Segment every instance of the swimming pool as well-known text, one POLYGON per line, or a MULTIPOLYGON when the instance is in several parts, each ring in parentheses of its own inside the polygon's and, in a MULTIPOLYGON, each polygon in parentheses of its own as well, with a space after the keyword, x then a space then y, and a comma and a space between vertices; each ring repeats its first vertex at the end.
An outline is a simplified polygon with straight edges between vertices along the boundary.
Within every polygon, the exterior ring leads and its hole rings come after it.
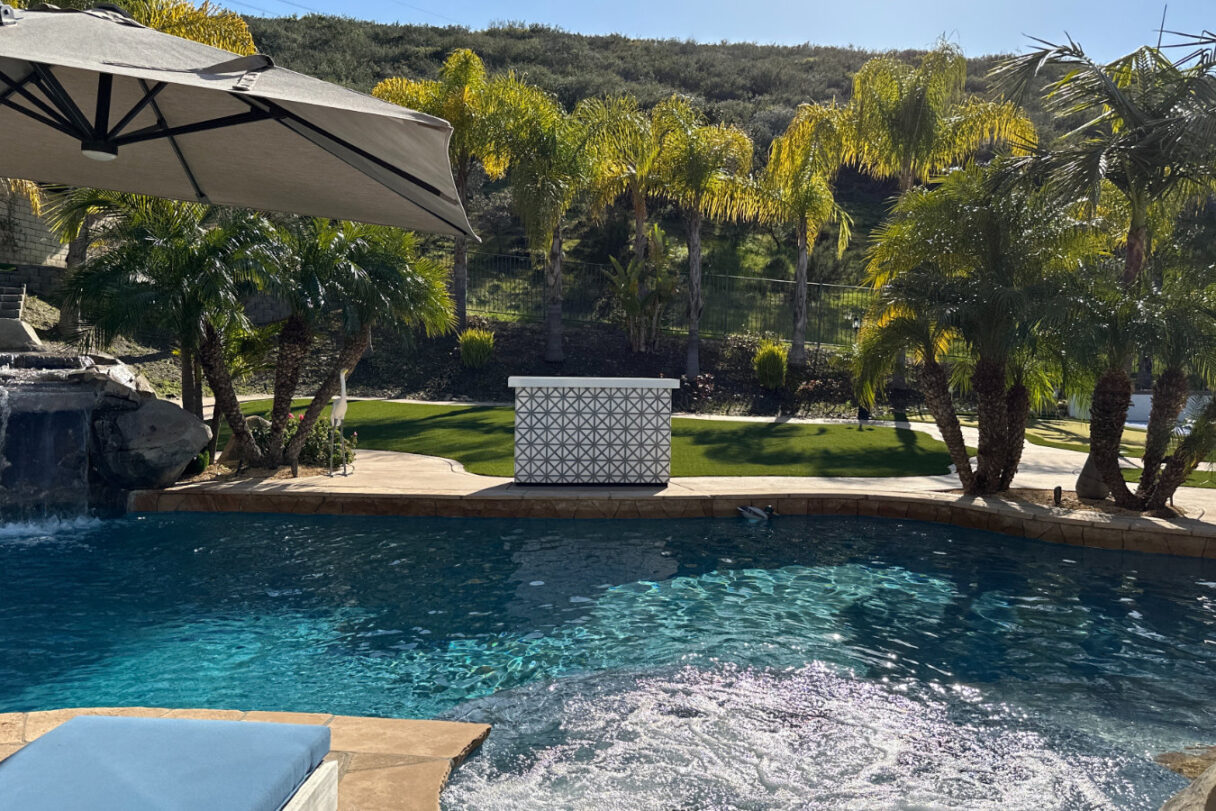
POLYGON ((496 726, 483 750, 458 770, 444 796, 449 808, 1154 808, 1186 782, 1150 762, 1154 753, 1212 740, 1216 726, 1216 566, 1207 562, 1059 547, 946 526, 864 518, 782 517, 762 526, 733 520, 575 521, 303 517, 220 514, 146 516, 44 527, 0 526, 0 712, 71 706, 137 705, 268 709, 485 721, 496 726))

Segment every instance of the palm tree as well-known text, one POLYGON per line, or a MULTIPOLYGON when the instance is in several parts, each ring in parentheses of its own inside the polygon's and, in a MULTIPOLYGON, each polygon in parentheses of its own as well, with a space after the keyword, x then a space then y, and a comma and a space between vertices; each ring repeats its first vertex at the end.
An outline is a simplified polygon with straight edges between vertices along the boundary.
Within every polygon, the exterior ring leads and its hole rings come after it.
POLYGON ((696 118, 696 113, 684 99, 674 96, 662 102, 647 112, 640 109, 635 97, 626 95, 583 100, 574 111, 596 134, 591 145, 596 154, 591 189, 591 212, 598 217, 620 197, 627 195, 634 221, 633 252, 635 261, 642 263, 649 240, 647 227, 648 200, 660 193, 663 184, 661 160, 666 133, 682 122, 696 118))
POLYGON ((759 213, 760 204, 748 181, 754 147, 746 133, 734 126, 708 124, 701 115, 688 107, 688 114, 672 117, 670 126, 666 129, 660 163, 663 196, 680 208, 684 216, 687 232, 689 260, 688 292, 689 298, 689 332, 685 374, 691 379, 700 374, 699 355, 699 322, 703 307, 701 233, 704 218, 731 220, 754 216, 759 213))
POLYGON ((888 308, 880 317, 890 319, 908 312, 939 330, 949 329, 958 335, 972 356, 970 383, 976 394, 979 425, 978 463, 969 491, 981 494, 1005 490, 1014 476, 1022 448, 1030 393, 1013 359, 1032 339, 1040 323, 1052 312, 1062 277, 1073 272, 1079 260, 1101 251, 1104 237, 1099 230, 1068 216, 1069 212, 1050 197, 1018 188, 992 189, 992 169, 975 167, 951 173, 937 188, 912 190, 901 197, 890 220, 878 230, 868 269, 868 282, 877 289, 893 286, 878 299, 888 308))
POLYGON ((278 331, 273 398, 268 443, 265 449, 268 464, 275 466, 283 462, 284 436, 304 361, 314 345, 315 337, 340 302, 342 281, 357 276, 361 269, 357 264, 370 258, 379 261, 379 254, 368 247, 371 236, 366 228, 349 222, 307 217, 285 217, 277 223, 275 239, 262 256, 269 263, 265 269, 266 291, 288 307, 288 314, 278 331))
MULTIPOLYGON (((1034 182, 1042 182, 1062 199, 1085 199, 1094 211, 1100 205, 1123 209, 1126 224, 1121 279, 1125 292, 1131 296, 1153 254, 1153 230, 1171 222, 1185 202, 1211 189, 1211 130, 1204 127, 1204 98, 1209 94, 1212 65, 1203 59, 1188 67, 1171 61, 1157 48, 1145 47, 1105 65, 1095 62, 1071 39, 1066 46, 1043 42, 1043 48, 1003 63, 994 73, 1016 95, 1024 94, 1044 66, 1055 65, 1067 67, 1067 74, 1046 88, 1045 103, 1048 110, 1059 115, 1085 114, 1087 123, 1065 135, 1059 144, 1011 164, 1011 169, 1034 182)), ((1144 501, 1128 492, 1118 465, 1118 448, 1133 388, 1125 366, 1132 360, 1111 355, 1104 373, 1096 380, 1091 415, 1091 458, 1119 504, 1131 508, 1144 501)), ((1166 399, 1151 410, 1151 426, 1155 454, 1174 426, 1182 383, 1175 369, 1154 387, 1166 399)), ((1143 365, 1151 375, 1151 360, 1143 365)))
MULTIPOLYGON (((483 61, 470 49, 458 49, 449 55, 441 69, 439 81, 389 78, 376 85, 372 93, 381 99, 445 119, 454 127, 449 149, 457 192, 462 206, 468 207, 474 170, 478 164, 492 180, 502 177, 507 169, 509 155, 494 138, 497 127, 491 116, 498 107, 494 97, 505 90, 504 80, 487 77, 483 61)), ((463 329, 467 322, 467 294, 468 278, 467 237, 455 237, 452 279, 458 327, 463 329)))
POLYGON ((563 279, 563 226, 568 210, 588 187, 594 172, 593 128, 586 120, 566 113, 554 97, 512 75, 507 80, 494 112, 498 125, 495 142, 510 150, 511 166, 509 177, 513 205, 521 218, 532 252, 544 255, 545 295, 545 362, 561 362, 564 358, 562 335, 563 279))
POLYGON ((873 407, 879 384, 890 376, 900 358, 908 352, 919 366, 919 385, 924 394, 926 404, 945 443, 964 491, 973 492, 974 474, 951 393, 950 374, 943 365, 955 335, 950 328, 933 322, 928 315, 918 312, 901 299, 899 287, 893 284, 880 290, 869 318, 864 321, 858 336, 857 352, 854 357, 854 374, 858 403, 866 407, 873 407))
POLYGON ((1196 153, 1185 139, 1198 111, 1193 102, 1209 77, 1209 67, 1201 63, 1190 68, 1173 63, 1159 49, 1145 46, 1106 65, 1095 62, 1071 39, 1067 45, 1042 44, 1046 47, 1011 59, 996 67, 993 75, 1017 97, 1023 96, 1045 66, 1062 66, 1068 69, 1063 77, 1047 86, 1044 97, 1046 110, 1058 116, 1086 115, 1086 123, 1065 135, 1059 143, 1008 164, 1011 172, 1028 174, 1033 180, 1042 180, 1063 199, 1086 199, 1095 210, 1105 194, 1116 193, 1126 210, 1127 222, 1122 280, 1126 287, 1134 283, 1151 257, 1154 213, 1162 220, 1171 219, 1186 201, 1210 191, 1211 167, 1195 160, 1196 153))
POLYGON ((300 453, 317 420, 338 389, 341 373, 353 370, 371 343, 372 329, 378 326, 420 328, 429 336, 451 329, 454 322, 452 300, 446 285, 446 272, 439 263, 418 255, 416 238, 412 233, 380 226, 342 223, 343 241, 347 246, 346 261, 335 263, 332 274, 322 286, 327 309, 336 313, 340 327, 339 351, 302 416, 299 427, 284 449, 284 458, 296 472, 300 453))
POLYGON ((1026 147, 1035 143, 1034 127, 1015 104, 964 98, 967 61, 958 48, 944 41, 923 56, 916 67, 888 54, 867 61, 854 76, 852 97, 847 108, 848 121, 845 143, 850 159, 875 178, 896 178, 901 192, 965 161, 983 147, 1004 144, 1026 147))
POLYGON ((773 140, 768 162, 759 182, 763 219, 794 227, 797 246, 794 301, 794 320, 791 347, 788 359, 791 366, 804 367, 806 363, 807 294, 809 254, 822 227, 829 221, 839 222, 837 256, 842 255, 848 244, 851 220, 835 201, 832 184, 843 158, 839 108, 805 104, 800 106, 784 133, 773 140))
MULTIPOLYGON (((227 337, 250 330, 241 299, 258 286, 258 253, 270 238, 271 227, 264 217, 255 213, 109 191, 80 189, 67 192, 53 203, 50 213, 52 225, 68 231, 86 214, 99 218, 93 245, 98 251, 65 280, 66 302, 77 308, 91 328, 86 340, 107 344, 120 335, 136 334, 142 330, 162 330, 173 336, 181 355, 183 395, 196 389, 195 369, 197 360, 233 433, 256 461, 260 460, 239 405, 224 350, 227 337)), ((201 402, 195 412, 201 419, 201 402)))

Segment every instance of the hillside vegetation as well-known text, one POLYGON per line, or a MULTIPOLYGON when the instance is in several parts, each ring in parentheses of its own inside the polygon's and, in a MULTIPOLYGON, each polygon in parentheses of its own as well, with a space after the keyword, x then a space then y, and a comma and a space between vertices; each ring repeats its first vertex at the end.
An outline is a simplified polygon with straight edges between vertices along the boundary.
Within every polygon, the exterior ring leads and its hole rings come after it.
MULTIPOLYGON (((801 102, 848 101, 853 73, 875 52, 856 49, 805 45, 793 46, 634 39, 622 36, 586 36, 539 25, 501 25, 478 32, 459 27, 383 24, 331 16, 310 15, 297 18, 246 18, 258 47, 281 65, 368 92, 381 79, 398 76, 420 79, 436 79, 442 62, 455 48, 470 48, 482 57, 490 73, 512 71, 555 95, 568 110, 585 97, 630 92, 646 107, 677 93, 690 96, 714 121, 741 126, 755 142, 757 164, 764 163, 772 139, 783 131, 801 102)), ((855 220, 853 245, 841 260, 834 257, 832 233, 817 242, 811 270, 812 281, 851 283, 860 281, 867 234, 885 214, 897 187, 846 170, 838 180, 838 199, 855 220)), ((790 277, 793 265, 793 237, 777 229, 715 224, 706 234, 706 270, 713 273, 790 277)), ((501 184, 482 182, 470 204, 470 214, 488 252, 519 253, 525 250, 523 234, 509 208, 509 195, 501 184)), ((588 229, 586 215, 577 211, 569 253, 575 259, 604 263, 627 248, 629 227, 624 210, 610 212, 605 222, 588 229)), ((969 59, 967 92, 989 95, 988 72, 1000 57, 969 59)), ((1028 113, 1045 139, 1058 134, 1061 124, 1043 113, 1032 93, 1028 113)), ((673 235, 682 232, 678 217, 660 209, 654 214, 673 235)), ((899 55, 913 61, 921 52, 908 51, 899 55)))

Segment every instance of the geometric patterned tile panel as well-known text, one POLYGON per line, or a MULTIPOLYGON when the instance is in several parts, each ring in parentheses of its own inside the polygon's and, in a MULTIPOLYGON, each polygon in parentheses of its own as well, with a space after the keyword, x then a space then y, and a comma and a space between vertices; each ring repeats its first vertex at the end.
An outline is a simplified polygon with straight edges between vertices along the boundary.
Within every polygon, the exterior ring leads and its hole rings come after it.
POLYGON ((515 408, 515 482, 533 484, 666 484, 670 477, 671 411, 671 389, 598 387, 596 388, 516 387, 515 408))

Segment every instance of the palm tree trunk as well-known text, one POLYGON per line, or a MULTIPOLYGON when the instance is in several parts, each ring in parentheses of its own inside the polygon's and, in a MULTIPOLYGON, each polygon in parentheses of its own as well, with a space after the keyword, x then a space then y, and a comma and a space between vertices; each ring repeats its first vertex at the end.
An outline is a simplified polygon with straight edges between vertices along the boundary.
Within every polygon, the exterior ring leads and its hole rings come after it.
POLYGON ((1137 217, 1134 213, 1133 221, 1127 236, 1127 240, 1124 271, 1122 279, 1124 286, 1129 286, 1136 281, 1146 262, 1149 249, 1149 231, 1143 216, 1137 217))
POLYGON ((976 394, 979 437, 977 468, 972 494, 987 494, 999 491, 1008 447, 1008 421, 1005 362, 982 357, 977 362, 972 377, 972 385, 976 394))
MULTIPOLYGON (((468 273, 468 261, 467 238, 463 235, 454 237, 451 289, 458 331, 463 331, 467 325, 468 273)), ((469 203, 468 194, 469 175, 472 169, 472 158, 462 154, 455 163, 455 173, 454 180, 461 205, 467 211, 469 203)))
POLYGON ((1216 431, 1213 426, 1216 421, 1216 398, 1212 398, 1205 406, 1204 410, 1194 429, 1181 441, 1176 449, 1166 460, 1165 466, 1157 479, 1155 486, 1146 501, 1145 510, 1157 510, 1163 508, 1202 460, 1209 458, 1216 449, 1216 431))
POLYGON ((180 375, 182 406, 184 410, 202 419, 202 404, 198 396, 195 378, 196 366, 194 360, 194 353, 183 347, 180 351, 180 375))
POLYGON ((952 461, 964 490, 969 492, 973 488, 974 475, 951 394, 948 377, 944 369, 932 358, 927 358, 923 365, 921 375, 921 386, 924 393, 926 405, 932 415, 946 445, 952 461))
POLYGON ((1004 465, 1000 478, 999 491, 1008 490, 1016 474, 1025 443, 1025 432, 1029 411, 1029 392, 1023 384, 1017 383, 1008 390, 1006 398, 1007 410, 1006 424, 1007 440, 1004 465))
POLYGON ((788 358, 789 366, 797 368, 805 368, 807 359, 805 344, 807 317, 808 256, 809 250, 807 234, 807 225, 805 217, 800 217, 796 227, 797 233, 797 260, 795 276, 794 301, 794 321, 790 352, 788 358))
POLYGON ((634 223, 634 237, 633 254, 639 265, 644 261, 647 245, 646 223, 647 217, 647 209, 645 196, 639 191, 635 191, 633 195, 634 223))
POLYGON ((454 240, 453 267, 451 284, 454 307, 458 331, 463 331, 467 325, 468 273, 468 258, 467 239, 463 236, 456 236, 454 240))
POLYGON ((342 371, 351 371, 357 364, 371 342, 371 326, 366 324, 358 334, 347 337, 329 373, 318 388, 303 415, 297 431, 285 448, 285 460, 291 465, 293 473, 298 472, 298 459, 304 444, 325 407, 327 407, 339 388, 339 378, 342 371))
POLYGON ((563 296, 563 255, 562 228, 560 222, 554 229, 545 269, 545 321, 546 343, 544 357, 544 361, 556 363, 564 360, 562 324, 563 296))
MULTIPOLYGON (((69 276, 87 262, 91 230, 93 223, 93 215, 85 214, 78 234, 69 244, 66 259, 66 266, 69 276)), ((75 343, 80 336, 81 326, 79 303, 69 296, 63 303, 56 329, 58 336, 67 342, 75 343)))
POLYGON ((276 360, 272 410, 267 452, 267 463, 272 466, 281 465, 283 457, 283 437, 290 418, 291 406, 297 388, 304 359, 312 342, 312 331, 307 321, 300 314, 292 314, 285 321, 278 337, 278 348, 276 360))
POLYGON ((691 210, 687 216, 689 260, 689 279, 688 342, 686 360, 686 375, 690 380, 700 375, 699 356, 699 323, 703 307, 702 293, 701 236, 702 214, 697 210, 691 210))
POLYGON ((198 354, 209 383, 215 397, 215 404, 221 411, 239 445, 242 458, 252 466, 259 467, 264 464, 263 454, 253 438, 243 413, 228 369, 221 337, 212 324, 208 323, 204 326, 198 354))
POLYGON ((1163 371, 1154 385, 1146 437, 1142 476, 1136 492, 1136 496, 1146 497, 1153 489, 1179 416, 1186 404, 1189 393, 1189 385, 1185 374, 1180 368, 1170 367, 1163 371))
POLYGON ((1111 492, 1117 505, 1130 509, 1141 510, 1141 502, 1128 488, 1119 467, 1120 443, 1127 414, 1131 402, 1132 382, 1126 371, 1121 367, 1114 367, 1107 370, 1096 382, 1091 408, 1090 425, 1090 454, 1098 473, 1111 492))

